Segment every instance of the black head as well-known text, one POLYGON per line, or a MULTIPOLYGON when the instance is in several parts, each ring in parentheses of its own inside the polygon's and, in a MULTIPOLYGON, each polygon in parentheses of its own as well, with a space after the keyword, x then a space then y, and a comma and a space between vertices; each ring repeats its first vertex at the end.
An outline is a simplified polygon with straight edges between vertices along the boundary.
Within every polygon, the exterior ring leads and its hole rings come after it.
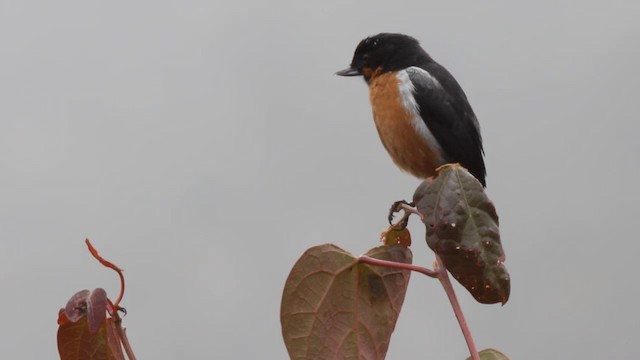
POLYGON ((363 76, 367 82, 374 76, 386 72, 400 70, 412 66, 419 66, 432 60, 429 56, 420 46, 418 41, 412 37, 403 34, 389 33, 380 33, 380 34, 366 38, 360 42, 355 51, 350 67, 344 70, 337 72, 336 75, 345 76, 363 76))

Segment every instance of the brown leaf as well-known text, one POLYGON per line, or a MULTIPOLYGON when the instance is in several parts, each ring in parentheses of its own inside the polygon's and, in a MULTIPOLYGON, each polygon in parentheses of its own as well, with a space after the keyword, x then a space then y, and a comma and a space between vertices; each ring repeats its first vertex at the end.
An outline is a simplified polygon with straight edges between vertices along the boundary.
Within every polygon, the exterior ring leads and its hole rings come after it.
POLYGON ((75 322, 69 322, 59 327, 57 336, 58 348, 61 360, 120 360, 124 357, 117 358, 112 354, 107 345, 106 333, 104 324, 100 327, 96 333, 92 334, 89 330, 86 316, 75 322))
POLYGON ((108 300, 104 289, 99 288, 92 291, 82 290, 73 295, 67 303, 64 309, 60 309, 58 321, 59 327, 57 336, 59 353, 62 360, 79 360, 83 359, 96 360, 124 360, 120 339, 112 318, 107 318, 107 306, 108 300))
POLYGON ((507 303, 510 291, 510 278, 504 265, 505 255, 501 244, 498 225, 498 218, 494 205, 486 195, 479 181, 456 163, 441 168, 437 177, 425 181, 419 186, 414 195, 414 202, 418 210, 423 214, 427 232, 426 239, 429 246, 442 260, 447 270, 481 303, 507 303))
MULTIPOLYGON (((285 285, 281 307, 281 322, 284 340, 291 359, 384 359, 405 295, 411 271, 360 264, 354 256, 332 244, 325 244, 308 249, 293 267, 285 285)), ((370 250, 366 255, 383 260, 411 263, 412 253, 407 247, 400 245, 378 247, 370 250)))

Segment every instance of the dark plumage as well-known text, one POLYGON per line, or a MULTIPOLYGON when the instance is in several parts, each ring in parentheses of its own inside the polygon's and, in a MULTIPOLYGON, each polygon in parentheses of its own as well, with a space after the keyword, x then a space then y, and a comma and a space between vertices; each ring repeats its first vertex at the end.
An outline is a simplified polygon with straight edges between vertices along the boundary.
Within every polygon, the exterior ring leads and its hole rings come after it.
POLYGON ((417 40, 409 36, 401 34, 382 33, 362 40, 356 49, 350 67, 335 74, 346 76, 363 76, 370 88, 374 118, 382 141, 395 162, 402 168, 422 178, 427 174, 435 174, 435 167, 448 163, 457 162, 466 168, 485 186, 486 173, 483 158, 483 146, 478 122, 464 92, 453 76, 443 67, 433 60, 420 46, 417 40), (411 122, 416 134, 396 131, 390 126, 400 126, 399 122, 411 122), (383 111, 397 103, 402 105, 397 112, 383 111), (384 96, 397 96, 396 103, 391 102, 384 96), (416 148, 416 139, 420 139, 420 148, 416 148))

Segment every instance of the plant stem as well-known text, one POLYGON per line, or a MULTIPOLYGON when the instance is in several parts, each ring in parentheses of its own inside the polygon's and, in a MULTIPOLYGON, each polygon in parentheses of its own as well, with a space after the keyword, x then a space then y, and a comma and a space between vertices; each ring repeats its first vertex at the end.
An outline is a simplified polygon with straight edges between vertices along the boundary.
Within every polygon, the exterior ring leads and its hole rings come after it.
POLYGON ((457 319, 462 332, 469 349, 469 351, 473 360, 480 360, 480 358, 469 328, 457 299, 455 292, 451 283, 446 269, 441 259, 436 255, 437 266, 436 270, 438 274, 438 278, 442 285, 452 306, 455 315, 457 319))
POLYGON ((446 269, 441 259, 436 254, 435 270, 410 264, 391 261, 382 260, 363 255, 358 258, 358 261, 367 264, 392 268, 415 271, 439 280, 444 289, 453 309, 473 360, 480 360, 476 346, 465 318, 456 296, 454 289, 451 283, 446 269))
POLYGON ((129 360, 136 360, 135 354, 134 354, 130 344, 126 335, 126 331, 122 326, 121 318, 118 315, 117 318, 115 316, 114 318, 116 326, 120 339, 120 340, 129 360))
POLYGON ((409 264, 391 261, 382 260, 373 258, 365 255, 363 255, 358 258, 358 262, 366 263, 372 265, 383 266, 385 267, 401 269, 415 271, 423 274, 430 277, 435 278, 439 278, 439 273, 436 271, 427 268, 409 264))
POLYGON ((123 297, 125 289, 125 284, 124 277, 122 271, 119 267, 103 258, 93 246, 88 238, 84 241, 93 257, 97 259, 103 266, 110 268, 118 273, 120 279, 121 285, 120 293, 118 297, 114 303, 114 309, 119 309, 120 308, 119 304, 123 297))

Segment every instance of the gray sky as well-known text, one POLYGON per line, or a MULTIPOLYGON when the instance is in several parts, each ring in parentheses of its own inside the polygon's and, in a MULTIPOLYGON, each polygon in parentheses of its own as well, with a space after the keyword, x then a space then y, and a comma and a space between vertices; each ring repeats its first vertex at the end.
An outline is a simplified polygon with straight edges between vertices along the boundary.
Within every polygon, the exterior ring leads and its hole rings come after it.
MULTIPOLYGON (((331 241, 357 255, 376 245, 390 202, 411 196, 419 181, 396 169, 380 144, 372 121, 365 82, 331 75, 349 64, 355 46, 363 37, 383 31, 402 32, 418 38, 429 53, 452 72, 464 88, 481 123, 487 156, 488 192, 497 206, 512 285, 511 299, 505 307, 478 304, 458 285, 458 294, 479 347, 497 347, 514 359, 631 359, 640 357, 637 274, 640 159, 637 111, 640 53, 640 3, 636 1, 438 2, 344 2, 256 1, 234 2, 188 1, 0 1, 0 305, 4 310, 0 336, 0 359, 56 359, 56 312, 77 289, 104 287, 113 298, 117 293, 117 276, 96 264, 82 243, 89 236, 104 256, 126 269, 128 287, 123 304, 130 312, 125 321, 132 344, 140 359, 286 359, 279 323, 279 299, 289 269, 307 247, 331 241)), ((388 354, 388 359, 465 359, 467 350, 451 309, 437 281, 414 275, 388 354)), ((434 257, 423 241, 423 230, 414 218, 412 225, 415 263, 430 266, 434 257)))

